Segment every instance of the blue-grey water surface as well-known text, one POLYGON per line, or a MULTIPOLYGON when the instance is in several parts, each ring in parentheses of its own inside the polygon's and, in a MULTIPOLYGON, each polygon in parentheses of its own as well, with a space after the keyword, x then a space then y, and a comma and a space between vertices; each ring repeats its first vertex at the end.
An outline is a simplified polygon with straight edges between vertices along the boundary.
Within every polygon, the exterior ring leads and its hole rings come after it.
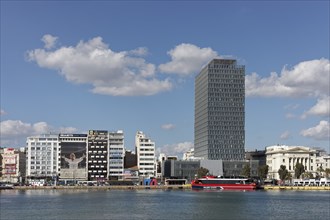
POLYGON ((276 220, 291 219, 330 219, 330 191, 208 191, 178 190, 4 190, 0 192, 0 220, 19 219, 59 219, 63 220, 70 219, 138 219, 211 219, 259 219, 272 219, 276 220))

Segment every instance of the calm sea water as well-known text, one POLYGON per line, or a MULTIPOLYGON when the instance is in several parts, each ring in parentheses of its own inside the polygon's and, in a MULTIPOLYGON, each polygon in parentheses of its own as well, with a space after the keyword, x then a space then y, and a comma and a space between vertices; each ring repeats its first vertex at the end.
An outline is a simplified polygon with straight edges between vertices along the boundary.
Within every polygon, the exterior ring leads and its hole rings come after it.
POLYGON ((229 219, 272 219, 276 220, 291 219, 330 219, 330 191, 324 191, 214 191, 170 190, 70 190, 4 190, 0 192, 0 220, 15 219, 60 219, 64 220, 69 219, 139 219, 204 219, 229 219))

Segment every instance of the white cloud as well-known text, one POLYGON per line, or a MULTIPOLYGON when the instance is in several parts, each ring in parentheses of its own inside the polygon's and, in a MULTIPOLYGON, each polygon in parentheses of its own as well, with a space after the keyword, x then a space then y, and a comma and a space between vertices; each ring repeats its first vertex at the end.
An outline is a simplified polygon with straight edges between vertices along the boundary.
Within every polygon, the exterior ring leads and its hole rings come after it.
POLYGON ((2 108, 0 111, 0 115, 4 115, 7 114, 2 108))
POLYGON ((285 118, 289 119, 296 118, 296 115, 291 113, 287 113, 285 116, 285 118))
POLYGON ((77 129, 76 128, 68 127, 69 128, 62 127, 58 129, 54 128, 46 123, 47 122, 38 122, 33 124, 29 123, 22 122, 21 120, 8 120, 4 121, 0 121, 1 138, 1 146, 7 145, 12 146, 18 145, 25 146, 26 138, 30 136, 51 133, 49 132, 56 133, 71 133, 77 131, 77 129))
POLYGON ((175 125, 173 124, 164 124, 160 127, 165 130, 170 130, 175 128, 175 125))
POLYGON ((172 84, 169 79, 160 80, 156 78, 155 71, 155 65, 146 62, 141 56, 147 54, 147 48, 139 48, 135 50, 128 51, 114 52, 103 41, 101 37, 96 37, 86 42, 81 41, 75 46, 62 47, 58 49, 51 51, 43 49, 36 49, 28 52, 27 56, 30 61, 35 61, 40 67, 58 70, 60 74, 64 76, 69 82, 80 84, 88 84, 93 85, 92 92, 99 94, 118 96, 132 96, 153 95, 164 91, 168 91, 172 89, 172 84))
POLYGON ((289 131, 286 131, 280 135, 280 139, 285 140, 289 139, 290 137, 291 136, 289 131))
POLYGON ((162 146, 164 147, 158 148, 157 147, 158 154, 160 153, 164 153, 169 156, 177 155, 182 157, 183 153, 187 152, 188 151, 194 147, 192 146, 194 146, 192 142, 181 142, 183 143, 170 144, 162 146))
POLYGON ((43 46, 47 49, 50 49, 54 47, 55 47, 57 39, 59 38, 54 36, 53 36, 49 34, 47 34, 43 36, 41 40, 43 41, 45 45, 43 46))
POLYGON ((61 127, 57 130, 59 130, 59 133, 70 134, 72 134, 77 132, 77 128, 71 127, 61 127))
POLYGON ((325 116, 329 117, 330 115, 330 96, 326 97, 323 97, 318 99, 316 104, 306 112, 303 114, 302 118, 304 118, 308 115, 325 116))
POLYGON ((217 57, 217 53, 210 48, 201 48, 194 45, 190 44, 183 43, 183 44, 178 45, 167 53, 171 56, 171 61, 165 64, 162 64, 158 67, 161 72, 168 73, 173 73, 183 75, 191 75, 195 73, 200 71, 203 65, 207 64, 211 59, 217 57))
POLYGON ((329 140, 330 136, 330 126, 328 121, 321 120, 319 124, 314 127, 309 128, 300 132, 302 136, 312 138, 318 140, 329 140))
POLYGON ((279 97, 319 97, 326 94, 327 95, 329 94, 330 72, 330 67, 329 60, 323 58, 318 60, 313 60, 301 62, 290 69, 285 66, 279 76, 276 72, 271 73, 269 77, 265 78, 260 77, 258 74, 254 73, 247 75, 245 80, 246 92, 247 96, 279 97))
POLYGON ((23 122, 19 120, 5 120, 7 121, 3 121, 0 123, 1 133, 2 138, 3 138, 15 136, 34 135, 33 134, 49 132, 49 126, 44 122, 39 122, 34 124, 26 123, 23 122))

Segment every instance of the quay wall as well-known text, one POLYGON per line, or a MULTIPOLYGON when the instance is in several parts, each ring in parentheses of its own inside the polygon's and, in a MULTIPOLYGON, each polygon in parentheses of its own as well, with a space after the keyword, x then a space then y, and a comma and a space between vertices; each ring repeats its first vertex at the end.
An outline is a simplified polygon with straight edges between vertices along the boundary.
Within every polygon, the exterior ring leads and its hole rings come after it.
POLYGON ((267 190, 330 190, 330 186, 264 186, 264 189, 267 190))
POLYGON ((178 189, 191 189, 191 185, 189 184, 185 184, 187 185, 160 185, 162 186, 150 185, 151 186, 143 185, 134 186, 128 185, 121 185, 101 186, 15 186, 12 188, 22 190, 41 189, 60 189, 58 190, 65 189, 82 189, 103 190, 130 190, 159 189, 163 190, 178 189))

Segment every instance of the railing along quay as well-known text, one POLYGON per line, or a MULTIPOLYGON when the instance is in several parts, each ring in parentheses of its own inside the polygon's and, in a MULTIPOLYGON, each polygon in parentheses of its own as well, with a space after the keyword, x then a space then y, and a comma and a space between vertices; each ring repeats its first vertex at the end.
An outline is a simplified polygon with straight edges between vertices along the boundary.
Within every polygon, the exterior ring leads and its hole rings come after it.
POLYGON ((174 190, 191 189, 191 186, 192 185, 189 184, 185 185, 135 185, 119 185, 99 186, 81 186, 75 185, 77 186, 15 186, 12 188, 21 190, 40 189, 81 189, 110 190, 139 190, 152 189, 169 190, 173 189, 174 190))
POLYGON ((266 190, 330 190, 330 186, 264 186, 263 188, 266 190))

